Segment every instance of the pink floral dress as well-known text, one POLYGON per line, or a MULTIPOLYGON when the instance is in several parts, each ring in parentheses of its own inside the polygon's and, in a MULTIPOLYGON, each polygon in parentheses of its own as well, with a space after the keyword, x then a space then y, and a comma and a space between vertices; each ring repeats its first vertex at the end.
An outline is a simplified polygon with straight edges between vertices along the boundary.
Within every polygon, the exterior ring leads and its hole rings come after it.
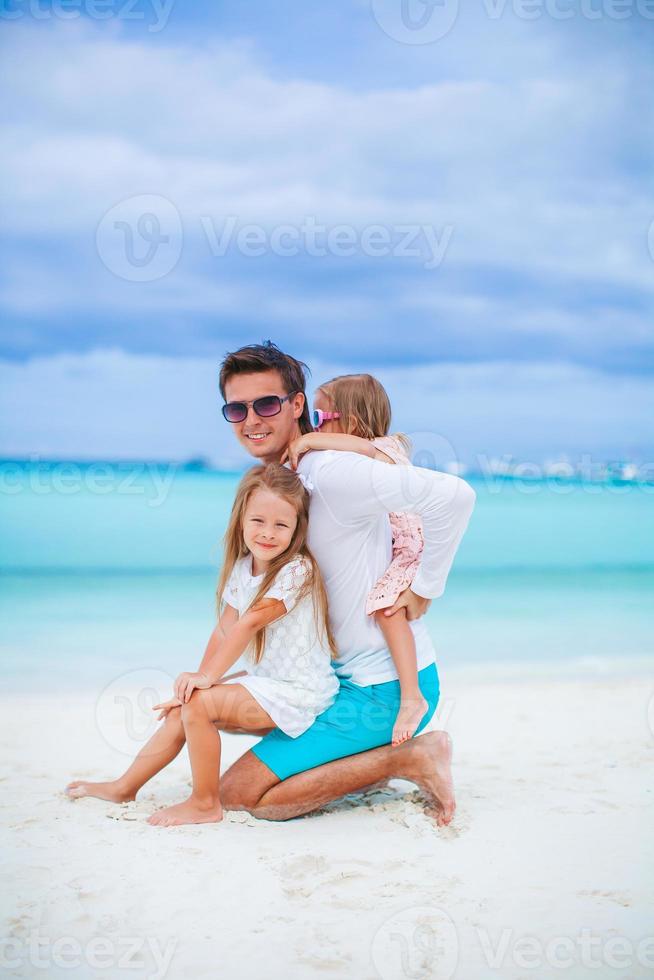
MULTIPOLYGON (((368 595, 366 603, 366 613, 371 614, 378 610, 392 605, 403 591, 411 585, 419 565, 424 543, 421 520, 417 515, 405 513, 393 513, 389 515, 392 534, 392 561, 385 573, 379 580, 368 595)), ((372 440, 374 446, 392 459, 397 465, 410 465, 410 461, 400 441, 391 435, 372 440)))

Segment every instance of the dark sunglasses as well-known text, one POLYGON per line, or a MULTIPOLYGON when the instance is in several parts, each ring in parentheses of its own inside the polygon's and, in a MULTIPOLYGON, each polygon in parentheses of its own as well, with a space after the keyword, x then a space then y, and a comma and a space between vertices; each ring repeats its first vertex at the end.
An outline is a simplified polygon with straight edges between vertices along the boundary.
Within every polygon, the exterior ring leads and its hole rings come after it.
POLYGON ((227 403, 222 406, 222 414, 229 423, 239 423, 246 420, 248 412, 248 407, 251 405, 255 413, 260 417, 267 418, 277 415, 281 412, 282 404, 298 392, 291 392, 287 396, 281 397, 274 395, 261 397, 253 401, 233 402, 227 403))

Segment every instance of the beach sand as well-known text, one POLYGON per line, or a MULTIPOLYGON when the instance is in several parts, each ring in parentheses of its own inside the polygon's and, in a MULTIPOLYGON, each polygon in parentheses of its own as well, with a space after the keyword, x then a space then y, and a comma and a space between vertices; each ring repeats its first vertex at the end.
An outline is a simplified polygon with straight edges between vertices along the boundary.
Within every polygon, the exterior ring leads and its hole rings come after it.
MULTIPOLYGON (((117 698, 108 707, 91 694, 16 696, 2 701, 4 879, 3 920, 4 970, 8 976, 223 978, 413 978, 646 977, 654 972, 654 828, 652 675, 594 671, 556 679, 552 671, 505 677, 472 668, 443 675, 443 698, 434 727, 446 727, 453 736, 458 811, 450 828, 438 829, 423 812, 414 786, 396 780, 388 789, 338 802, 319 814, 285 823, 260 822, 245 814, 228 814, 223 824, 161 829, 145 823, 152 810, 187 795, 189 775, 186 753, 144 789, 135 803, 118 806, 92 799, 70 802, 61 791, 72 777, 105 778, 117 775, 128 759, 120 750, 125 715, 117 698)), ((224 737, 224 767, 253 743, 247 737, 224 737)))

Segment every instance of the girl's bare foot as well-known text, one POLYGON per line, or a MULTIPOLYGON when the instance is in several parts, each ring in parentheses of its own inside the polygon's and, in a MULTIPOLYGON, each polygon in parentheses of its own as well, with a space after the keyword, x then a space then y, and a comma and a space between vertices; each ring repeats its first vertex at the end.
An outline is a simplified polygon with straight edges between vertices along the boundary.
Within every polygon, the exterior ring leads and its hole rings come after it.
POLYGON ((147 822, 154 826, 174 826, 186 824, 192 824, 214 822, 220 822, 223 818, 223 811, 219 800, 201 801, 192 796, 181 803, 165 808, 148 817, 147 822))
POLYGON ((118 780, 103 782, 93 782, 77 780, 70 783, 65 790, 66 794, 72 799, 77 799, 89 796, 116 803, 122 803, 131 801, 135 799, 136 794, 118 780))
POLYGON ((419 726, 422 719, 428 708, 425 698, 420 697, 413 699, 402 700, 400 707, 394 726, 392 736, 392 745, 397 746, 411 738, 419 726))

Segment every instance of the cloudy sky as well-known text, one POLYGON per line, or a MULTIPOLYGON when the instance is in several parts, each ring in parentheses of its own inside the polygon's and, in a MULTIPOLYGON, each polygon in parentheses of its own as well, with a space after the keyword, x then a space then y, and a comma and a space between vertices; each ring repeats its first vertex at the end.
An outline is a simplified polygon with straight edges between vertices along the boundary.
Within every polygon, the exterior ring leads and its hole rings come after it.
POLYGON ((334 373, 364 369, 379 373, 392 395, 396 427, 449 446, 465 462, 483 454, 539 459, 560 454, 652 459, 654 403, 654 195, 651 182, 654 3, 596 0, 573 6, 568 0, 475 0, 459 11, 454 0, 427 5, 417 0, 353 0, 317 5, 283 0, 235 5, 170 0, 48 3, 14 0, 0 21, 5 79, 2 131, 4 240, 0 266, 0 378, 3 419, 0 454, 16 456, 183 458, 200 453, 222 463, 236 455, 218 410, 217 365, 228 348, 269 337, 310 364, 315 384, 334 373))

